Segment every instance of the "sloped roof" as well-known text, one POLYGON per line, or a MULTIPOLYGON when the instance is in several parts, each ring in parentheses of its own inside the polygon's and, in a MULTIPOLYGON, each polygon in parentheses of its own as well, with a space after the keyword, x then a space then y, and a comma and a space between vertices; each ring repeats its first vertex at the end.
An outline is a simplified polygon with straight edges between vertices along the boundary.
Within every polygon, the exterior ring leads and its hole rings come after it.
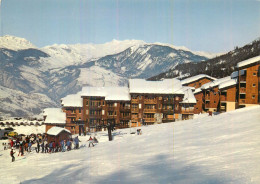
POLYGON ((237 62, 237 67, 240 68, 245 66, 248 65, 258 62, 260 62, 260 56, 258 56, 242 61, 238 63, 237 62))
POLYGON ((179 103, 197 103, 197 101, 193 93, 191 88, 187 87, 183 87, 184 95, 183 101, 179 103))
POLYGON ((129 79, 129 83, 130 93, 135 93, 154 94, 184 94, 183 89, 182 91, 182 86, 180 81, 176 79, 166 79, 159 81, 148 81, 144 79, 129 79))
POLYGON ((226 76, 228 77, 221 78, 211 82, 205 84, 201 86, 201 89, 207 89, 217 86, 221 83, 222 83, 231 79, 231 77, 230 76, 226 76))
POLYGON ((203 78, 208 78, 214 80, 216 80, 216 78, 209 76, 205 74, 200 74, 198 75, 184 79, 185 80, 181 80, 181 84, 183 85, 194 82, 195 81, 199 80, 203 78))
POLYGON ((52 135, 55 136, 59 135, 62 131, 65 131, 71 134, 72 133, 68 130, 64 128, 58 127, 54 127, 50 128, 47 132, 48 135, 52 135))
POLYGON ((231 79, 229 80, 219 84, 219 89, 222 89, 227 87, 232 86, 237 84, 237 80, 235 79, 231 79))
POLYGON ((196 88, 198 89, 195 89, 194 93, 193 91, 194 94, 198 93, 202 91, 201 88, 196 88))
POLYGON ((82 96, 105 97, 105 100, 118 101, 130 101, 131 97, 130 98, 129 88, 127 87, 83 87, 81 94, 81 96, 82 96))
POLYGON ((76 94, 72 94, 68 95, 60 100, 62 101, 61 104, 65 107, 82 107, 83 105, 83 99, 81 98, 81 94, 82 92, 81 91, 76 94))
POLYGON ((46 116, 45 123, 50 124, 65 124, 66 122, 66 113, 61 110, 63 109, 57 108, 46 108, 45 110, 44 108, 43 115, 46 116))

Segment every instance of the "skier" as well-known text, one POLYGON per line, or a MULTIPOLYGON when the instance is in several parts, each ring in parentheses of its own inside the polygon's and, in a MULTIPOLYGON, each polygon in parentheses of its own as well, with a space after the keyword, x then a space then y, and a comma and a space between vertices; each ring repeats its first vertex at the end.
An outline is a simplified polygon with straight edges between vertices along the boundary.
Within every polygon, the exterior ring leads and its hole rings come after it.
POLYGON ((91 143, 94 148, 93 140, 91 136, 90 137, 88 141, 89 141, 89 147, 90 147, 91 143))
POLYGON ((45 147, 45 153, 48 153, 48 142, 46 140, 45 147))
POLYGON ((30 141, 28 145, 28 151, 31 152, 31 150, 32 142, 30 141))
POLYGON ((14 149, 11 149, 10 154, 12 158, 12 162, 16 161, 15 160, 14 153, 16 153, 12 150, 14 149))
POLYGON ((66 150, 66 141, 64 139, 62 146, 62 152, 65 152, 66 150))
POLYGON ((45 145, 44 146, 44 142, 43 140, 41 145, 42 149, 42 153, 44 153, 44 149, 45 145))
POLYGON ((79 140, 77 135, 75 139, 74 138, 75 145, 75 149, 79 149, 79 140))
POLYGON ((12 149, 14 144, 14 143, 12 139, 11 138, 11 142, 10 143, 12 149))
POLYGON ((70 140, 67 140, 67 151, 70 151, 71 149, 71 144, 70 140))
POLYGON ((37 141, 37 153, 39 153, 40 149, 40 144, 38 139, 37 141))
POLYGON ((98 143, 98 141, 96 137, 92 138, 94 139, 94 143, 98 143))

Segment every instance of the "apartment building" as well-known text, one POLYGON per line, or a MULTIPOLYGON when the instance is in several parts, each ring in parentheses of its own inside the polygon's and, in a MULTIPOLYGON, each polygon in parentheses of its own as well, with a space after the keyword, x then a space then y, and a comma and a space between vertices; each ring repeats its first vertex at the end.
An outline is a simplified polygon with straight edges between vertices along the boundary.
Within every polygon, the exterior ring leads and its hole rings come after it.
POLYGON ((129 87, 131 98, 131 126, 139 126, 142 124, 150 124, 166 122, 171 121, 178 120, 182 119, 181 109, 181 105, 180 103, 184 97, 184 93, 182 89, 182 86, 179 80, 175 79, 166 79, 159 81, 148 81, 144 79, 129 79, 129 87))
POLYGON ((260 56, 257 56, 238 63, 237 66, 239 74, 240 74, 238 78, 238 94, 237 92, 238 99, 238 103, 239 107, 245 107, 260 104, 260 56))

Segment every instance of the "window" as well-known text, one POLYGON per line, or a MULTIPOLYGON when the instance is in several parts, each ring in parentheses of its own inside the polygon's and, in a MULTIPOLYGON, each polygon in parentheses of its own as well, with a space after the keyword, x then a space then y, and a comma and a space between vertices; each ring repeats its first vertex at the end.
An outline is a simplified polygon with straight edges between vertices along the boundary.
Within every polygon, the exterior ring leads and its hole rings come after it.
POLYGON ((105 115, 105 110, 102 110, 102 115, 105 115))
POLYGON ((253 76, 256 76, 256 73, 254 71, 253 76))
POLYGON ((176 95, 175 100, 179 100, 179 97, 177 96, 176 95))
POLYGON ((81 109, 79 109, 79 113, 81 113, 81 109))
POLYGON ((159 100, 162 100, 162 96, 161 97, 160 95, 159 100))
POLYGON ((252 99, 255 99, 255 95, 252 95, 252 99))
POLYGON ((89 110, 86 110, 86 114, 88 115, 89 114, 89 110))
POLYGON ((109 116, 113 116, 113 111, 109 111, 108 114, 109 116))
POLYGON ((139 97, 139 100, 143 99, 142 98, 141 94, 139 97))
POLYGON ((86 100, 86 106, 88 106, 88 100, 86 100))
POLYGON ((103 101, 102 103, 103 107, 105 105, 105 101, 103 101))
POLYGON ((253 87, 256 87, 256 84, 252 84, 253 87))

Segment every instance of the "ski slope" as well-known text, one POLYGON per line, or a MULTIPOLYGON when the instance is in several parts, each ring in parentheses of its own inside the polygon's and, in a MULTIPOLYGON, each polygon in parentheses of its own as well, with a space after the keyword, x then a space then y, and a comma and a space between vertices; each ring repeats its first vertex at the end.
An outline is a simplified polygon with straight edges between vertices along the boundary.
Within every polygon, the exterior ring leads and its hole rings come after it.
MULTIPOLYGON (((101 132, 97 136, 101 142, 93 148, 83 147, 81 149, 63 153, 45 154, 30 153, 23 158, 16 156, 16 161, 11 164, 11 158, 8 151, 0 151, 0 162, 1 184, 18 183, 28 184, 57 183, 75 183, 79 184, 88 183, 181 183, 193 183, 197 184, 202 183, 234 183, 238 184, 251 183, 260 183, 260 106, 255 106, 213 116, 200 116, 192 120, 141 127, 143 135, 130 134, 134 129, 126 129, 113 132, 115 136, 113 142, 108 142, 106 132, 101 132)), ((81 146, 88 144, 86 141, 88 137, 79 137, 81 141, 81 146)))

